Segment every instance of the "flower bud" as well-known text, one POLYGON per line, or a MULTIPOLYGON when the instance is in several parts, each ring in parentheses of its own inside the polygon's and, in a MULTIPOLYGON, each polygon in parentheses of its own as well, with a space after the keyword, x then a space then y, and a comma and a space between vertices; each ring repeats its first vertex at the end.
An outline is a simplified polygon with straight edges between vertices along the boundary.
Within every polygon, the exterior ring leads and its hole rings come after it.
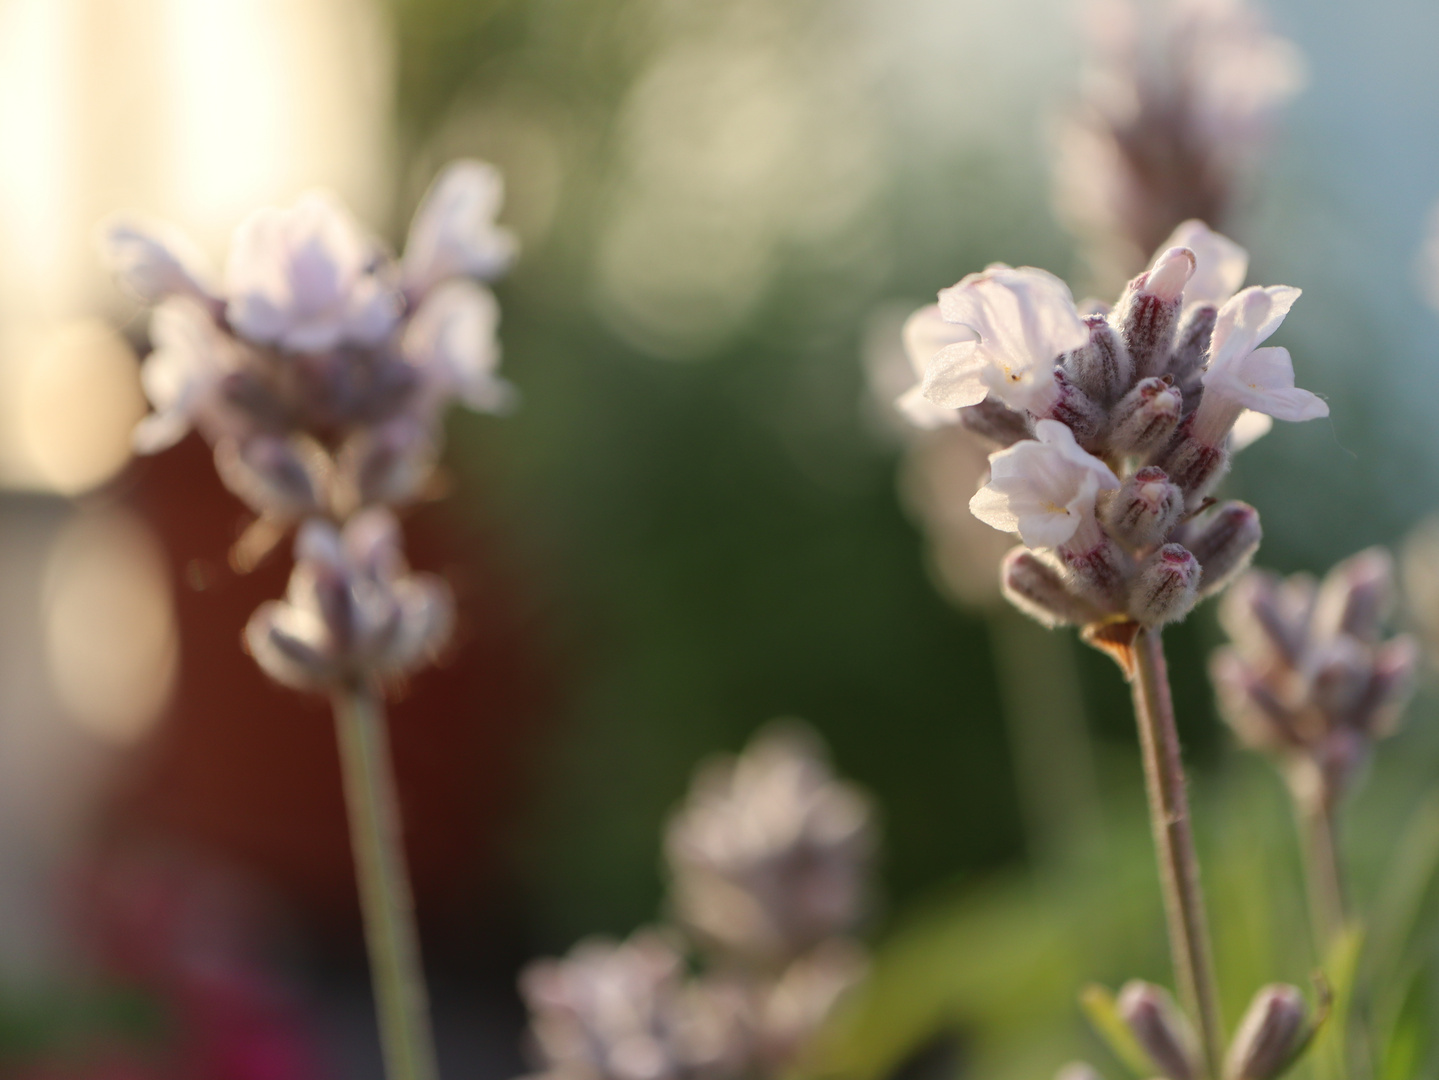
POLYGON ((216 468, 224 484, 258 513, 288 521, 321 510, 331 468, 328 456, 313 440, 298 436, 253 435, 241 440, 226 439, 217 444, 215 451, 216 468))
POLYGON ((1370 686, 1363 705, 1365 726, 1371 736, 1380 737, 1389 734, 1399 713, 1411 694, 1419 658, 1418 643, 1409 635, 1401 635, 1378 646, 1374 655, 1370 686))
POLYGON ((1006 448, 1021 440, 1032 437, 1028 419, 1024 414, 1011 409, 995 398, 990 396, 978 404, 957 410, 959 422, 964 428, 1002 448, 1006 448))
POLYGON ((1056 420, 1069 427, 1079 445, 1088 449, 1093 449, 1106 422, 1105 410, 1078 386, 1071 382, 1063 369, 1056 369, 1053 373, 1058 396, 1045 414, 1046 418, 1056 420))
POLYGON ((1377 641, 1380 626, 1390 602, 1393 573, 1393 560, 1383 548, 1374 547, 1358 553, 1339 564, 1329 572, 1319 592, 1314 613, 1315 632, 1319 634, 1346 634, 1363 641, 1377 641))
POLYGON ((1368 694, 1372 680, 1373 667, 1369 651, 1356 639, 1346 636, 1336 636, 1315 650, 1310 695, 1313 702, 1324 713, 1338 717, 1351 716, 1368 694))
POLYGON ((1167 991, 1159 986, 1133 979, 1122 988, 1117 1001, 1118 1011, 1152 1062, 1168 1080, 1196 1080, 1199 1074, 1197 1041, 1188 1022, 1167 991))
POLYGON ((1182 396, 1165 378, 1151 377, 1140 381, 1114 408, 1109 443, 1116 450, 1135 453, 1146 453, 1164 446, 1174 432, 1179 422, 1183 403, 1182 396))
POLYGON ((1107 507, 1105 517, 1106 528, 1120 541, 1132 547, 1148 546, 1163 539, 1177 522, 1184 509, 1183 493, 1171 483, 1162 470, 1148 465, 1129 476, 1107 507))
POLYGON ((424 425, 402 413, 383 425, 358 429, 345 443, 337 456, 337 508, 346 513, 367 505, 383 504, 397 506, 411 502, 418 497, 426 480, 433 472, 437 451, 433 437, 424 425))
POLYGON ((1196 304, 1183 314, 1176 332, 1174 345, 1168 362, 1168 372, 1183 395, 1185 412, 1191 411, 1197 403, 1202 387, 1200 379, 1204 367, 1213 330, 1217 320, 1217 308, 1211 304, 1196 304))
POLYGON ((1184 492, 1191 503, 1198 502, 1222 477, 1229 466, 1229 456, 1224 446, 1215 446, 1195 437, 1193 433, 1194 413, 1184 418, 1170 442, 1154 456, 1151 463, 1159 465, 1184 492))
POLYGON ((1133 363, 1118 333, 1103 315, 1092 315, 1085 318, 1091 334, 1090 341, 1084 346, 1065 355, 1061 361, 1061 366, 1069 380, 1093 400, 1103 405, 1111 404, 1120 398, 1131 384, 1133 375, 1133 363))
POLYGON ((1222 589, 1248 566, 1262 539, 1262 530, 1258 513, 1251 505, 1232 500, 1222 505, 1186 530, 1183 541, 1200 564, 1203 572, 1200 588, 1200 596, 1212 595, 1222 589))
POLYGON ((1270 984, 1257 993, 1239 1026, 1227 1055, 1224 1072, 1224 1080, 1268 1080, 1279 1075, 1290 1062, 1308 1036, 1307 1005, 1300 991, 1292 985, 1270 984))
POLYGON ((1201 572, 1199 563, 1183 545, 1171 543, 1162 546, 1144 560, 1131 586, 1128 609, 1131 616, 1147 627, 1157 627, 1184 617, 1194 604, 1201 572))
POLYGON ((1175 247, 1161 255, 1152 269, 1131 280, 1111 318, 1132 357, 1135 374, 1141 378, 1159 375, 1165 370, 1183 302, 1183 288, 1196 267, 1194 253, 1187 248, 1175 247))
POLYGON ((1084 547, 1061 546, 1057 552, 1068 573, 1069 589, 1081 595, 1107 612, 1122 608, 1125 590, 1126 570, 1131 564, 1127 554, 1106 534, 1095 528, 1098 540, 1084 547))
POLYGON ((1237 648, 1225 647, 1215 651, 1210 660, 1209 673, 1223 706, 1223 713, 1243 743, 1252 748, 1262 750, 1288 750, 1304 744, 1295 728, 1291 713, 1276 697, 1264 679, 1249 667, 1237 648))
POLYGON ((1071 591, 1057 568, 1041 554, 1020 545, 1007 554, 1001 566, 1001 587, 1006 598, 1017 608, 1048 627, 1064 625, 1085 625, 1102 618, 1103 611, 1071 591))

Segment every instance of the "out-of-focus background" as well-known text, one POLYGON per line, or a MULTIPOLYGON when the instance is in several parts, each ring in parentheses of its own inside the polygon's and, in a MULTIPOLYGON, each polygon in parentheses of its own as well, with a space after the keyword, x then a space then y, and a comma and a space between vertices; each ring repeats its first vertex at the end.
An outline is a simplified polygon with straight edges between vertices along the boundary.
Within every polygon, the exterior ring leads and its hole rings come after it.
MULTIPOLYGON (((887 1074, 935 1033, 994 1029, 1014 1032, 1053 1014, 1060 1046, 1085 1045, 1066 1002, 1082 975, 1119 977, 1159 939, 1124 950, 1115 865, 1128 866, 1142 925, 1158 927, 1142 852, 1134 748, 1123 688, 1107 659, 1021 636, 992 610, 946 600, 898 480, 903 442, 868 388, 865 361, 893 346, 902 315, 990 260, 1046 266, 1082 284, 1082 264, 1049 207, 1052 119, 1078 83, 1080 15, 1064 0, 370 0, 3 0, 0 4, 0 975, 0 1058, 76 1077, 127 1039, 178 1031, 219 1076, 379 1076, 328 714, 270 687, 238 645, 248 611, 284 587, 284 556, 237 577, 225 556, 246 521, 195 439, 156 459, 130 460, 128 432, 145 408, 136 373, 146 324, 100 271, 92 234, 106 214, 136 210, 178 222, 216 257, 247 211, 325 185, 395 244, 429 178, 452 156, 481 156, 502 168, 522 258, 500 287, 505 371, 524 398, 510 418, 453 417, 445 498, 409 521, 414 562, 447 573, 461 595, 461 638, 443 671, 420 676, 395 712, 396 751, 446 1072, 503 1080, 524 1070, 514 974, 527 958, 652 919, 661 901, 658 832, 698 762, 777 716, 803 716, 883 809, 882 902, 869 933, 910 987, 869 1010, 874 1039, 836 1057, 855 1077, 887 1074), (1053 656, 1077 672, 1067 707, 1086 722, 1095 763, 1084 806, 1106 842, 1045 834, 1044 763, 1017 761, 1014 685, 1044 683, 1053 656), (1069 902, 1098 922, 1083 964, 1057 953, 1069 902), (985 984, 1019 968, 1039 981, 985 984)), ((1438 358, 1439 239, 1426 239, 1439 189, 1439 8, 1413 0, 1350 7, 1271 0, 1270 17, 1305 54, 1307 86, 1287 110, 1235 232, 1253 252, 1252 281, 1294 283, 1306 293, 1283 332, 1304 384, 1329 398, 1333 420, 1280 428, 1245 454, 1226 486, 1264 513, 1264 566, 1318 570, 1362 545, 1392 543, 1439 505, 1438 358)), ((1276 780, 1235 760, 1202 670, 1217 632, 1207 611, 1169 635, 1181 726, 1205 797, 1230 821, 1262 812, 1278 822, 1246 857, 1292 864, 1276 780)), ((1435 759, 1422 699, 1360 798, 1378 821, 1435 759)))

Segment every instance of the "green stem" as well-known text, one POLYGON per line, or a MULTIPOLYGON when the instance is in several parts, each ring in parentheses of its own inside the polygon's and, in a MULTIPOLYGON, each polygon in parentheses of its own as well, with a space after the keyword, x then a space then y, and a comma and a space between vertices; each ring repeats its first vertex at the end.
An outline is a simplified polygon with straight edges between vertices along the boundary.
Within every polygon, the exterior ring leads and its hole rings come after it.
POLYGON ((1189 1015, 1197 1019, 1200 1030, 1206 1076, 1216 1079, 1224 1045, 1211 950, 1188 807, 1186 785, 1161 638, 1158 630, 1140 630, 1133 643, 1134 665, 1131 680, 1136 717, 1139 730, 1150 811, 1178 992, 1189 1015))
POLYGON ((391 763, 383 703, 371 686, 351 685, 334 692, 333 703, 348 815, 387 1080, 437 1080, 438 1075, 410 888, 404 859, 399 806, 391 763))
POLYGON ((1347 921, 1342 878, 1338 860, 1335 818, 1332 807, 1325 798, 1303 798, 1298 805, 1302 833, 1305 841, 1306 879, 1319 956, 1325 958, 1346 926, 1347 921))

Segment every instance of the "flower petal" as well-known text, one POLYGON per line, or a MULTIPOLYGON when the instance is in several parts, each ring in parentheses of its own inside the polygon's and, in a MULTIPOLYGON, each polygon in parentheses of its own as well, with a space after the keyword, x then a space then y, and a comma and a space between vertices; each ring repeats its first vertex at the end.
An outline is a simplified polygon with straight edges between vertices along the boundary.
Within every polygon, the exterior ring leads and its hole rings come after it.
POLYGON ((965 341, 946 346, 930 360, 921 385, 923 397, 936 406, 953 409, 977 405, 985 399, 989 392, 989 383, 985 377, 988 364, 986 355, 978 341, 965 341))
POLYGON ((476 160, 459 160, 448 165, 433 183, 414 216, 402 261, 402 277, 405 290, 414 299, 449 277, 468 276, 488 281, 502 274, 514 260, 518 245, 513 233, 494 223, 503 201, 503 179, 497 168, 476 160))
POLYGON ((1192 219, 1180 224, 1156 253, 1155 262, 1169 248, 1180 246, 1190 249, 1196 257, 1195 270, 1184 289, 1184 304, 1202 303, 1220 306, 1230 299, 1240 288, 1247 273, 1249 257, 1247 251, 1235 242, 1212 230, 1203 221, 1192 219))
POLYGON ((1295 387, 1292 358, 1286 348, 1270 347, 1255 350, 1233 367, 1233 377, 1224 381, 1224 393, 1248 408, 1282 420, 1298 422, 1328 416, 1328 404, 1310 391, 1295 387))
POLYGON ((99 237, 102 258, 125 287, 145 304, 156 304, 169 295, 189 295, 206 300, 214 300, 214 291, 209 282, 209 267, 203 254, 178 228, 162 223, 119 217, 102 224, 99 237))

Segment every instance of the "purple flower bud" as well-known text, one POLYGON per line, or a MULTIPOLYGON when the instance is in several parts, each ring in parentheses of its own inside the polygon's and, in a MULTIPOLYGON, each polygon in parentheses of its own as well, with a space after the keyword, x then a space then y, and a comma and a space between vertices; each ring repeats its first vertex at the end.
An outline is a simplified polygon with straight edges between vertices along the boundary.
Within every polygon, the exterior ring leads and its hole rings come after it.
POLYGON ((1389 734, 1399 713, 1411 695, 1419 659, 1418 643, 1409 635, 1401 635, 1378 646, 1374 654, 1371 682, 1362 707, 1367 731, 1376 738, 1389 734))
POLYGON ((1152 458, 1152 463, 1161 466, 1173 481, 1183 490, 1191 503, 1198 502, 1222 477, 1229 466, 1229 455, 1223 446, 1212 445, 1196 437, 1193 432, 1195 413, 1184 418, 1168 445, 1152 458))
POLYGON ((1368 650, 1356 639, 1346 636, 1338 636, 1325 641, 1311 652, 1312 670, 1310 696, 1314 704, 1322 711, 1337 718, 1350 717, 1367 695, 1372 681, 1372 661, 1368 650))
POLYGON ((1118 333, 1104 316, 1096 314, 1084 318, 1090 332, 1090 342, 1065 356, 1060 363, 1069 380, 1093 400, 1104 405, 1110 405, 1121 397, 1133 380, 1133 363, 1118 333))
POLYGON ((1274 696, 1274 692, 1261 676, 1249 667, 1236 648, 1226 647, 1215 651, 1210 660, 1210 675, 1222 703, 1224 715, 1244 743, 1252 748, 1264 750, 1285 750, 1303 746, 1303 741, 1294 726, 1294 719, 1290 711, 1274 696))
POLYGON ((1146 453, 1164 446, 1179 424, 1183 402, 1181 393, 1164 378, 1152 377, 1141 380, 1114 408, 1109 443, 1116 450, 1133 453, 1146 453))
POLYGON ((242 440, 227 439, 216 445, 215 464, 221 479, 229 489, 258 513, 283 520, 292 520, 322 510, 329 481, 330 463, 328 455, 312 440, 299 436, 254 435, 242 440))
POLYGON ((1320 635, 1343 634, 1368 642, 1377 640, 1381 623, 1390 604, 1393 578, 1393 560, 1385 549, 1374 547, 1360 552, 1332 568, 1326 576, 1318 594, 1314 615, 1315 632, 1320 635))
POLYGON ((1201 377, 1218 311, 1214 304, 1196 304, 1184 313, 1176 332, 1174 346, 1169 359, 1168 372, 1183 395, 1185 413, 1193 410, 1202 391, 1201 377))
POLYGON ((1307 1005, 1300 991, 1292 985, 1270 984, 1257 993, 1239 1026, 1230 1047, 1224 1070, 1225 1080, 1271 1080, 1283 1071, 1308 1036, 1307 1005))
POLYGON ((1161 469, 1147 465, 1129 476, 1109 503, 1105 515, 1105 526, 1119 541, 1132 547, 1144 547, 1158 542, 1165 537, 1177 522, 1184 509, 1183 493, 1167 477, 1161 469))
POLYGON ((989 397, 978 404, 957 410, 959 422, 964 428, 1002 448, 1006 448, 1021 440, 1033 437, 1028 418, 1023 413, 1010 409, 995 397, 989 397))
POLYGON ((1223 504, 1187 528, 1182 540, 1199 562, 1203 571, 1200 589, 1200 597, 1213 595, 1222 589, 1248 566, 1262 539, 1262 530, 1258 513, 1251 505, 1233 500, 1223 504))
POLYGON ((1057 552, 1067 571, 1070 590, 1079 594, 1106 611, 1122 609, 1128 569, 1132 564, 1128 556, 1109 536, 1094 528, 1097 540, 1082 546, 1061 546, 1057 552))
POLYGON ((1199 1075, 1197 1041, 1190 1025, 1167 991, 1158 986, 1134 979, 1122 988, 1117 1001, 1118 1011, 1154 1064, 1168 1080, 1195 1080, 1199 1075))
POLYGON ((1146 627, 1157 627, 1183 618, 1193 606, 1201 573, 1200 565, 1190 552, 1180 544, 1169 543, 1159 548, 1143 561, 1131 586, 1128 609, 1131 616, 1146 627))
POLYGON ((1177 247, 1164 252, 1150 271, 1141 274, 1130 282, 1111 317, 1133 360, 1135 374, 1141 378, 1159 375, 1167 369, 1169 356, 1183 301, 1183 287, 1195 269, 1195 256, 1188 248, 1177 247))
POLYGON ((336 460, 337 486, 341 491, 336 499, 347 512, 365 506, 380 504, 398 506, 414 501, 433 472, 437 451, 434 438, 424 425, 403 414, 382 425, 359 429, 341 448, 336 460))
POLYGON ((1063 370, 1057 368, 1053 374, 1058 396, 1045 414, 1045 418, 1056 420, 1070 428, 1077 443, 1082 447, 1093 450, 1106 423, 1105 410, 1078 386, 1071 382, 1063 370))
POLYGON ((1043 554, 1019 545, 1011 550, 1005 558, 1001 568, 1001 584, 1004 595, 1015 607, 1048 627, 1064 625, 1086 625, 1103 618, 1103 611, 1072 591, 1066 583, 1059 568, 1043 554))

